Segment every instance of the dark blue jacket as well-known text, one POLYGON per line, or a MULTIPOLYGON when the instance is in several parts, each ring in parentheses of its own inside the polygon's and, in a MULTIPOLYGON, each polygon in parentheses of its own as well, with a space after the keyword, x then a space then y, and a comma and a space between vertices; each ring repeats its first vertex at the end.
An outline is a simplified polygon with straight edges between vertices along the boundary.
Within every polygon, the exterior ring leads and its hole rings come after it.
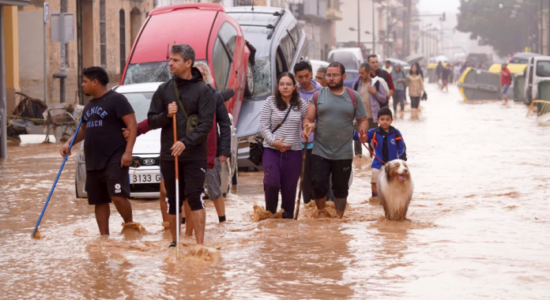
MULTIPOLYGON (((398 159, 407 160, 405 143, 401 134, 397 129, 392 126, 391 125, 387 133, 380 127, 370 129, 367 133, 368 139, 367 144, 373 143, 375 155, 381 159, 386 163, 393 160, 398 159), (384 145, 384 140, 386 141, 385 146, 384 145)), ((372 163, 372 168, 381 169, 382 163, 374 157, 372 163)), ((359 136, 357 132, 354 132, 354 140, 359 140, 359 136)))

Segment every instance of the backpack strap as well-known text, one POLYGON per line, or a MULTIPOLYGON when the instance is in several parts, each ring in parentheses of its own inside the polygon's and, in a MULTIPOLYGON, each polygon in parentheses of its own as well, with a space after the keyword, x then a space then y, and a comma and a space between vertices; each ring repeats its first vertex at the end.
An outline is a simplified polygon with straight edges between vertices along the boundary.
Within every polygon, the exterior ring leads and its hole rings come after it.
POLYGON ((357 99, 355 93, 352 88, 346 87, 348 93, 352 101, 354 108, 354 116, 355 116, 357 108, 357 99))
POLYGON ((315 105, 317 106, 319 94, 319 91, 315 91, 317 92, 314 92, 313 97, 315 105))

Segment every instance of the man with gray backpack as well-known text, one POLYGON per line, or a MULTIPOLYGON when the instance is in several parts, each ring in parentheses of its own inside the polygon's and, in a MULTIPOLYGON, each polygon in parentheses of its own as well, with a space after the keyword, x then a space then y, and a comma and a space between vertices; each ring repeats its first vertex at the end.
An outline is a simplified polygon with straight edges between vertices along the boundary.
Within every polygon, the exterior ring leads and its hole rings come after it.
MULTIPOLYGON (((339 219, 343 217, 346 208, 349 186, 349 179, 351 175, 353 155, 353 145, 352 140, 354 131, 353 122, 356 118, 360 129, 365 133, 368 129, 368 121, 365 107, 358 93, 344 86, 343 83, 346 77, 345 68, 341 63, 333 62, 328 66, 326 76, 328 86, 315 93, 313 97, 309 102, 307 113, 303 121, 303 128, 302 137, 307 140, 311 132, 314 132, 314 145, 312 153, 313 195, 319 210, 324 210, 330 185, 329 181, 332 174, 332 186, 334 190, 335 206, 339 219)), ((362 136, 361 141, 366 142, 367 136, 362 136)))

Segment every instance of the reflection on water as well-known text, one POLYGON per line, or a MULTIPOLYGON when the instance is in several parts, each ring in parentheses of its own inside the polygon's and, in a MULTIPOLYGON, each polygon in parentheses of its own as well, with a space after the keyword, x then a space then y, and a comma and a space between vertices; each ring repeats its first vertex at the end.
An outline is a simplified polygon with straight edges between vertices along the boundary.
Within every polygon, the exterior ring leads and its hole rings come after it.
POLYGON ((534 120, 525 118, 526 107, 521 104, 492 102, 464 103, 454 88, 447 95, 430 86, 430 101, 421 103, 421 112, 412 116, 409 110, 395 119, 394 126, 401 130, 407 145, 410 168, 415 185, 415 192, 406 222, 392 222, 384 219, 382 207, 368 201, 370 194, 370 158, 356 158, 354 165, 354 181, 345 219, 318 218, 314 207, 301 207, 299 221, 270 219, 253 222, 253 205, 263 206, 262 173, 239 173, 238 194, 227 196, 227 222, 219 225, 212 202, 207 202, 207 230, 206 243, 212 252, 196 254, 194 238, 182 238, 181 259, 175 262, 175 249, 168 249, 170 234, 163 229, 157 201, 132 200, 135 220, 146 228, 147 232, 121 231, 121 218, 112 207, 111 237, 99 237, 92 208, 84 199, 74 199, 74 159, 70 157, 41 225, 42 239, 32 240, 30 236, 61 162, 58 152, 59 145, 9 146, 10 159, 0 162, 0 274, 1 298, 102 299, 169 299, 187 297, 201 298, 322 299, 348 298, 361 299, 467 299, 477 298, 545 299, 550 291, 550 219, 547 212, 550 187, 550 127, 538 126, 534 120))

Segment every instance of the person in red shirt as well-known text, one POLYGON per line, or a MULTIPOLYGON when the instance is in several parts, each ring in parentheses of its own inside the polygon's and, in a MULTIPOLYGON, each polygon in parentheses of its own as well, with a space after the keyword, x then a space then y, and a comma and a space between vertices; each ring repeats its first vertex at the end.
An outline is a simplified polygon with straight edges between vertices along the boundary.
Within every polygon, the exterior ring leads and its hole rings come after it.
POLYGON ((501 83, 503 99, 504 99, 506 103, 508 101, 507 92, 511 84, 511 75, 509 70, 507 67, 507 63, 502 63, 501 72, 501 83))

